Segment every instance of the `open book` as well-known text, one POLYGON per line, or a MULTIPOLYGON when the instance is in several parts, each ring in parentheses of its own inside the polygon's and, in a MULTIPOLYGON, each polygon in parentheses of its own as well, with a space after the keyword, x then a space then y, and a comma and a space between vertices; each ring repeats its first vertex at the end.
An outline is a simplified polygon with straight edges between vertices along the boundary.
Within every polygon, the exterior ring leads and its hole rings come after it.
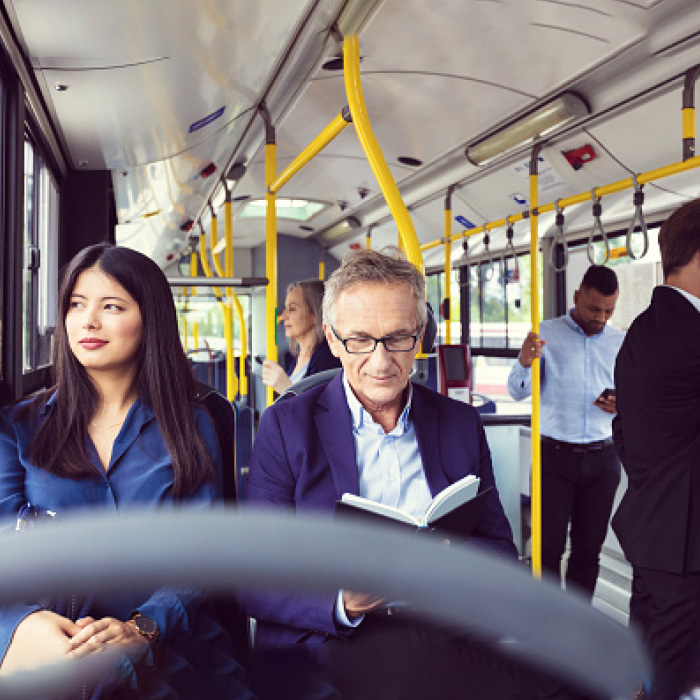
POLYGON ((418 518, 400 509, 345 492, 336 505, 336 513, 360 515, 392 521, 420 529, 435 529, 456 534, 463 538, 467 538, 475 527, 491 488, 478 493, 480 479, 473 475, 469 475, 454 483, 436 495, 426 509, 422 517, 418 518))

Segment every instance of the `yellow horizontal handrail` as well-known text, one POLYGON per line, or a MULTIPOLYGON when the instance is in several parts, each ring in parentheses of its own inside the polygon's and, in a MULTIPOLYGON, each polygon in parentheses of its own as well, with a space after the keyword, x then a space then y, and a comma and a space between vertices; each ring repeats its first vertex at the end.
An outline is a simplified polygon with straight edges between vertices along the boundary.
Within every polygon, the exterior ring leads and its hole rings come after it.
POLYGON ((322 150, 340 133, 347 127, 351 121, 349 109, 345 108, 330 122, 282 172, 278 177, 271 182, 268 189, 270 193, 277 193, 281 188, 285 184, 305 165, 322 150))
MULTIPOLYGON (((536 208, 517 213, 496 221, 486 223, 476 228, 465 230, 450 236, 451 242, 502 227, 530 217, 535 213, 539 215, 555 210, 557 202, 561 209, 591 200, 594 197, 603 197, 635 187, 631 177, 610 184, 595 188, 591 191, 585 192, 542 205, 536 208)), ((696 156, 689 159, 648 171, 637 175, 637 183, 641 185, 676 174, 700 167, 700 156, 696 156)), ((436 247, 444 243, 446 239, 442 238, 419 246, 422 251, 436 247)))

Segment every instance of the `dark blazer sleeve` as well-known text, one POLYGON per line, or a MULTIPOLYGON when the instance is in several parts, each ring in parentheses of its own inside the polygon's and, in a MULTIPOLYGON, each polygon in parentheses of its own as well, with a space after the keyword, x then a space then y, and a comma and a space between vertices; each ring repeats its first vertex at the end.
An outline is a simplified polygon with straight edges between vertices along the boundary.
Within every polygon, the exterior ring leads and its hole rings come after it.
MULTIPOLYGON (((261 645, 320 641, 329 636, 341 636, 344 631, 337 628, 334 615, 336 593, 320 595, 274 592, 245 592, 240 595, 241 603, 248 615, 258 619, 258 634, 261 645)), ((296 477, 287 455, 284 437, 276 407, 272 406, 265 411, 262 417, 252 453, 246 500, 257 507, 287 508, 294 512, 296 497, 296 477)))
POLYGON ((416 384, 413 394, 412 416, 427 481, 433 497, 449 485, 470 474, 479 476, 481 490, 492 489, 478 522, 468 542, 511 556, 517 556, 511 529, 502 507, 494 479, 490 452, 481 420, 477 411, 471 406, 439 394, 416 384))
POLYGON ((481 480, 480 489, 493 488, 477 525, 469 540, 473 544, 516 558, 517 552, 513 540, 512 532, 501 503, 494 477, 490 450, 488 446, 483 426, 479 419, 477 431, 480 456, 478 474, 481 480))

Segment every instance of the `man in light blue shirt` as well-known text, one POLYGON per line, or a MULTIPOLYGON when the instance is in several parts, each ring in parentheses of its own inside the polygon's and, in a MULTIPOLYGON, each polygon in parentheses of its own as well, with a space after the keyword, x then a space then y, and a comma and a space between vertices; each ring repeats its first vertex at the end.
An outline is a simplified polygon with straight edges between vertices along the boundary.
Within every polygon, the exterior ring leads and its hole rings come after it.
POLYGON ((579 289, 574 292, 574 306, 565 316, 542 322, 539 335, 529 333, 508 379, 509 394, 516 400, 522 400, 531 394, 530 366, 535 357, 541 357, 542 527, 542 568, 559 578, 570 522, 571 549, 566 574, 566 584, 592 597, 598 576, 600 551, 606 535, 615 493, 620 479, 620 466, 612 442, 612 419, 616 411, 613 374, 616 357, 625 335, 607 324, 614 311, 619 292, 616 275, 609 267, 592 265, 585 274, 579 289))

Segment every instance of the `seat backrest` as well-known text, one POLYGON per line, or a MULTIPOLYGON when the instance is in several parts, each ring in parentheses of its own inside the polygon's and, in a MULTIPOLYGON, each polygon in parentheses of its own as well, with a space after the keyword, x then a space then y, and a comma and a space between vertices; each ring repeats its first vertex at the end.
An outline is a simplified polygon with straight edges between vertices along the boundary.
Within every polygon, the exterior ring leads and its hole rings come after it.
POLYGON ((318 385, 329 381, 341 372, 341 368, 334 368, 322 371, 300 380, 289 387, 276 399, 275 403, 302 393, 307 390, 318 385))
POLYGON ((235 464, 235 447, 236 415, 235 408, 223 395, 207 384, 198 381, 196 382, 198 393, 197 398, 205 407, 215 424, 222 458, 222 479, 223 497, 225 502, 235 502, 237 497, 237 484, 235 464))
POLYGON ((433 310, 430 304, 428 302, 427 307, 428 313, 421 348, 422 353, 427 354, 434 352, 434 347, 438 329, 433 310))

